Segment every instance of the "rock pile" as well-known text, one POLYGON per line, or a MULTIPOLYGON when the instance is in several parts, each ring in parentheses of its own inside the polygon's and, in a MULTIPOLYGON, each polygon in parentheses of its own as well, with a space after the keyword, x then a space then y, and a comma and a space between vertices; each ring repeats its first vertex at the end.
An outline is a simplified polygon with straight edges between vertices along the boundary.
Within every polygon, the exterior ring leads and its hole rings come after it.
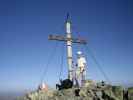
POLYGON ((89 80, 87 81, 86 82, 86 83, 84 87, 80 88, 73 87, 73 88, 58 90, 39 91, 37 91, 27 94, 28 95, 24 97, 23 100, 133 100, 133 88, 129 88, 128 90, 124 90, 123 87, 119 86, 113 86, 106 84, 102 83, 104 82, 99 83, 95 83, 89 80))

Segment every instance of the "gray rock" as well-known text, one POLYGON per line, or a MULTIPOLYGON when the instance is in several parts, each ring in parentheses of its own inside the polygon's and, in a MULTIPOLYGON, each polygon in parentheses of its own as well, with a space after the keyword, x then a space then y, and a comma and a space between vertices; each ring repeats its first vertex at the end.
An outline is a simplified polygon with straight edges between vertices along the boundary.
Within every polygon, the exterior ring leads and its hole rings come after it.
POLYGON ((128 100, 133 100, 133 87, 129 88, 128 89, 128 100))
POLYGON ((96 84, 92 81, 86 81, 86 85, 83 87, 82 87, 79 89, 75 87, 67 89, 59 90, 55 90, 41 91, 37 91, 30 93, 26 96, 25 96, 23 100, 133 100, 133 88, 129 88, 128 91, 128 99, 124 99, 123 96, 125 96, 123 92, 125 90, 120 86, 113 86, 106 84, 104 84, 104 85, 100 83, 96 84))

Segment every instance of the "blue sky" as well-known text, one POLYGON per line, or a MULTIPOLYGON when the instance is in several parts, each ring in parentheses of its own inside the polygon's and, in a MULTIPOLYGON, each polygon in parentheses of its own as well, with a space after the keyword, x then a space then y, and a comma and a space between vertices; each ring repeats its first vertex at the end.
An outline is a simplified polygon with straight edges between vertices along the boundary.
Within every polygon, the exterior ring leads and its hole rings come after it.
MULTIPOLYGON (((132 84, 133 82, 133 52, 133 27, 133 1, 131 0, 55 0, 57 1, 49 0, 0 0, 0 77, 0 89, 5 90, 16 90, 36 88, 40 82, 42 75, 44 71, 50 55, 55 49, 56 42, 47 40, 48 34, 65 34, 64 25, 66 14, 68 12, 71 14, 73 35, 76 36, 79 34, 87 39, 89 48, 92 50, 108 77, 113 83, 132 84)), ((57 82, 59 77, 62 49, 64 47, 64 52, 65 54, 65 46, 63 46, 63 43, 57 43, 57 49, 49 64, 47 73, 44 79, 51 87, 57 82)), ((103 76, 96 66, 96 65, 89 54, 90 53, 84 52, 88 59, 88 69, 87 76, 89 79, 100 80, 104 80, 103 76)), ((66 55, 64 54, 63 72, 62 76, 64 79, 66 75, 67 77, 66 55)), ((79 48, 83 48, 83 46, 74 45, 74 56, 79 48)))

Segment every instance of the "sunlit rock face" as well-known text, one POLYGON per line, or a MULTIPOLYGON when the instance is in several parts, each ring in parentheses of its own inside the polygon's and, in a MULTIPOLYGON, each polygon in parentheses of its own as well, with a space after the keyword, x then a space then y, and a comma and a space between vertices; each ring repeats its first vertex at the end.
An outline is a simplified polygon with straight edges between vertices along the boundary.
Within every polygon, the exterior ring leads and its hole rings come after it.
POLYGON ((54 90, 50 89, 46 91, 45 90, 41 90, 35 91, 26 95, 26 96, 20 99, 24 100, 133 100, 133 88, 129 88, 126 90, 122 89, 124 88, 120 86, 112 86, 108 84, 102 83, 104 82, 98 83, 96 83, 90 80, 86 80, 85 85, 83 87, 79 88, 74 87, 67 89, 58 90, 54 90))

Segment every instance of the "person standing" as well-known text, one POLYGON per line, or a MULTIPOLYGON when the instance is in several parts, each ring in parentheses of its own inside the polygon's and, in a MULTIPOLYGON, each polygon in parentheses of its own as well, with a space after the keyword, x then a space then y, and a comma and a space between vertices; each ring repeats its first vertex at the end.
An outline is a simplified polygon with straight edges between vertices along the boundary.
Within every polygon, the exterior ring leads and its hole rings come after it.
POLYGON ((78 85, 81 86, 83 86, 85 81, 86 71, 86 60, 84 56, 81 51, 78 51, 77 54, 77 58, 76 71, 76 80, 78 81, 78 85))

